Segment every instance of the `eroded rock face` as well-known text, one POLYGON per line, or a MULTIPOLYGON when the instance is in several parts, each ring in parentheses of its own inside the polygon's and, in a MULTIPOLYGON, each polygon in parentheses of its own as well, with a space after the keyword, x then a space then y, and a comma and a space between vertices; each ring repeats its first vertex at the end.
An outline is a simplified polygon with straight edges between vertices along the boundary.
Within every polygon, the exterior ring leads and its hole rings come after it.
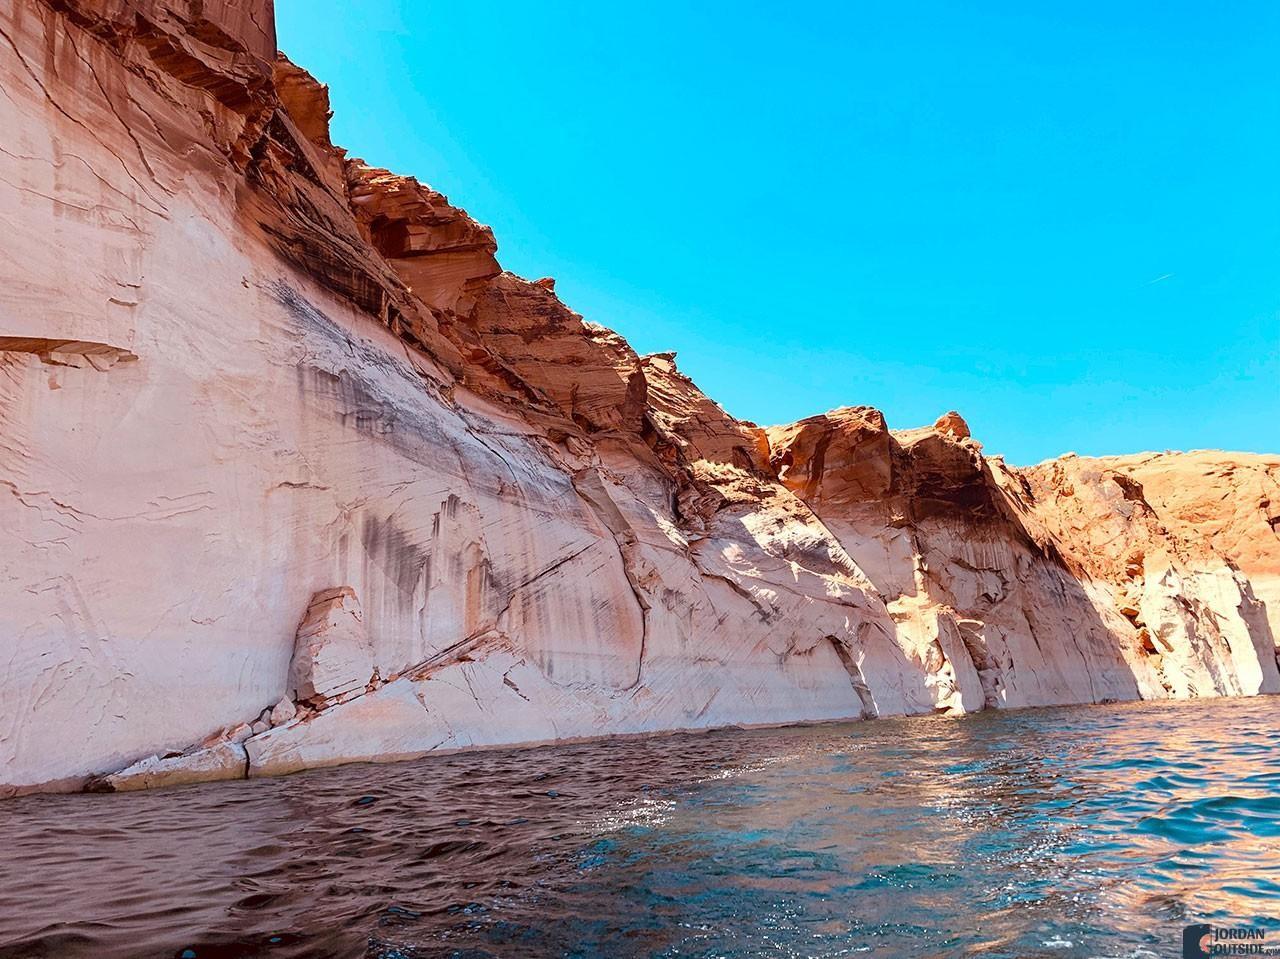
POLYGON ((351 159, 330 141, 325 87, 277 53, 269 1, 17 0, 0 8, 0 181, 0 582, 0 790, 139 788, 481 746, 607 734, 1126 698, 1251 693, 1275 690, 1277 460, 1220 453, 1061 461, 1021 471, 987 458, 955 412, 924 429, 894 434, 871 408, 848 408, 767 431, 729 416, 677 369, 673 353, 639 357, 621 337, 569 310, 548 277, 531 283, 501 270, 492 233, 427 185, 351 159))
MULTIPOLYGON (((365 627, 362 611, 354 591, 348 586, 321 591, 313 599, 298 630, 288 676, 287 691, 292 700, 322 704, 366 688, 375 678, 373 647, 365 627)), ((290 718, 287 708, 281 708, 278 715, 290 718)))
POLYGON ((1268 588, 1277 544, 1265 514, 1280 459, 1242 454, 1172 454, 1093 460, 1070 457, 1022 470, 985 457, 957 413, 947 413, 932 428, 891 433, 873 410, 842 410, 769 431, 781 479, 805 498, 872 581, 889 609, 904 643, 915 641, 935 683, 937 705, 950 709, 1198 695, 1248 695, 1280 691, 1274 633, 1250 576, 1268 588), (1140 478, 1159 477, 1165 499, 1149 502, 1140 478))
POLYGON ((1267 509, 1280 471, 1280 458, 1243 454, 1195 453, 1091 459, 1068 457, 1021 472, 1029 505, 1060 547, 1066 563, 1080 575, 1106 584, 1118 612, 1136 628, 1139 641, 1162 686, 1173 696, 1248 695, 1280 691, 1275 665, 1276 633, 1275 571, 1280 543, 1271 526, 1267 509))

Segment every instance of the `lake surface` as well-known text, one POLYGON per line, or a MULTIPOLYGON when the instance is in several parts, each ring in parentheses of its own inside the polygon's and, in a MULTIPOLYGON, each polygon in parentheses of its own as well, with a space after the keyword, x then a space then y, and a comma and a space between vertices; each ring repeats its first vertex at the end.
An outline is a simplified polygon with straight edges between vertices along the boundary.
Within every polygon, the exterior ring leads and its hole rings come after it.
POLYGON ((351 766, 281 778, 118 795, 35 796, 0 803, 0 957, 196 957, 660 956, 1076 957, 1180 956, 1182 927, 1194 922, 1263 927, 1268 948, 1280 948, 1280 699, 1059 708, 639 739, 443 757, 402 764, 351 766))

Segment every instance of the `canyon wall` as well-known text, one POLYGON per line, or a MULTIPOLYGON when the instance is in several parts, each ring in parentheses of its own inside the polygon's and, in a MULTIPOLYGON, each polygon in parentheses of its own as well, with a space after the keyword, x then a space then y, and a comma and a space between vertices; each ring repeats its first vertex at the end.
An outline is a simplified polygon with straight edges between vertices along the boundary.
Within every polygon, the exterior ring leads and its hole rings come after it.
POLYGON ((673 353, 639 357, 621 337, 564 306, 549 279, 527 281, 501 270, 493 234, 428 186, 352 159, 329 141, 327 91, 277 52, 270 0, 12 0, 0 9, 0 637, 0 792, 145 786, 279 773, 359 759, 396 759, 461 748, 626 733, 1122 699, 1253 694, 1280 690, 1274 642, 1280 630, 1279 458, 1217 452, 1060 460, 1023 470, 986 457, 954 413, 927 429, 893 433, 875 410, 851 407, 769 431, 732 418, 676 369, 673 353))

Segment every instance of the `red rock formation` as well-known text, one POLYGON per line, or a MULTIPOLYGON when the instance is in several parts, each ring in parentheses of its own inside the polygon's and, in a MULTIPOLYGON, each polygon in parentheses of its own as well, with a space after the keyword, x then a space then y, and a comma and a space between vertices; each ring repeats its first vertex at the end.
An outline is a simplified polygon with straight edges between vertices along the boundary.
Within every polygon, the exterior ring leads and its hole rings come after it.
POLYGON ((276 52, 270 4, 179 0, 17 0, 1 9, 0 191, 0 566, 6 601, 0 609, 0 790, 134 788, 505 743, 628 732, 1126 698, 1274 691, 1276 460, 1219 454, 1062 461, 1022 471, 985 457, 955 412, 926 429, 894 434, 874 409, 849 408, 766 431, 730 416, 676 369, 673 353, 639 357, 622 338, 563 305, 550 278, 530 282, 500 270, 492 233, 427 185, 351 159, 330 141, 326 88, 276 52))
POLYGON ((1084 678, 1093 700, 1202 695, 1233 695, 1280 691, 1273 633, 1248 577, 1270 586, 1276 546, 1260 519, 1278 460, 1239 454, 1215 454, 1210 476, 1234 478, 1211 493, 1199 477, 1182 485, 1200 454, 1085 460, 1069 457, 1027 470, 985 458, 958 413, 947 413, 932 428, 890 433, 875 410, 842 410, 769 431, 782 480, 808 501, 883 596, 902 636, 915 635, 932 644, 933 671, 951 669, 939 689, 939 706, 964 707, 1076 701, 1084 678), (1178 489, 1182 515, 1210 522, 1220 535, 1169 520, 1145 499, 1137 471, 1163 478, 1167 496, 1178 489), (1239 553, 1246 542, 1250 571, 1242 573, 1239 553), (1237 470, 1251 478, 1247 485, 1233 481, 1237 470))

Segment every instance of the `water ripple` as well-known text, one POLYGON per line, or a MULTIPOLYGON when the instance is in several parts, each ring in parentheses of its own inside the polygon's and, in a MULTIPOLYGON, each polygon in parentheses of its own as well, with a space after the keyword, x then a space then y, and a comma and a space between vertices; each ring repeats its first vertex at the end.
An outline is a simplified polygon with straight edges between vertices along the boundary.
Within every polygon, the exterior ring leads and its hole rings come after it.
POLYGON ((833 956, 1133 959, 1178 954, 1182 924, 1200 921, 1265 927, 1279 947, 1280 727, 1270 699, 1052 709, 816 727, 674 736, 467 755, 385 766, 369 765, 145 794, 29 797, 0 805, 8 869, 0 872, 0 957, 320 957, 651 956, 660 957, 833 956))

